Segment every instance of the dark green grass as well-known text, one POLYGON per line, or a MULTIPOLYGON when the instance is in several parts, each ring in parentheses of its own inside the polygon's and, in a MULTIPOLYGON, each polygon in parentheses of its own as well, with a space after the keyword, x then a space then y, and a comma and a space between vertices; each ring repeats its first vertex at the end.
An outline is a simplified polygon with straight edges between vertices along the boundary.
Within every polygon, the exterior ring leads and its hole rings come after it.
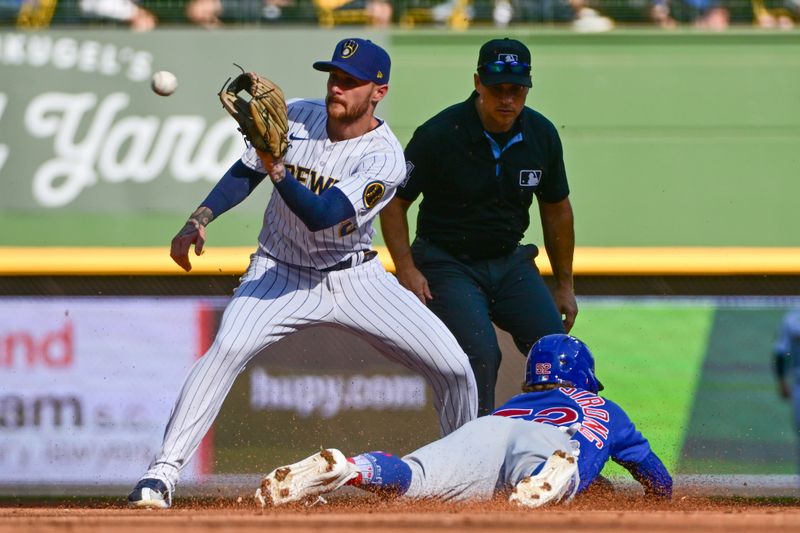
MULTIPOLYGON (((575 327, 571 333, 585 341, 591 347, 596 359, 597 374, 605 387, 603 395, 623 407, 671 472, 677 465, 689 420, 713 314, 713 308, 709 306, 680 306, 629 302, 624 304, 604 303, 583 303, 575 327)), ((610 462, 603 471, 606 476, 627 476, 626 471, 610 462)))
POLYGON ((756 309, 718 309, 715 314, 709 344, 692 410, 682 454, 677 471, 689 473, 740 474, 794 474, 796 468, 794 459, 797 452, 797 433, 793 427, 790 403, 779 399, 772 366, 772 341, 786 309, 756 309))

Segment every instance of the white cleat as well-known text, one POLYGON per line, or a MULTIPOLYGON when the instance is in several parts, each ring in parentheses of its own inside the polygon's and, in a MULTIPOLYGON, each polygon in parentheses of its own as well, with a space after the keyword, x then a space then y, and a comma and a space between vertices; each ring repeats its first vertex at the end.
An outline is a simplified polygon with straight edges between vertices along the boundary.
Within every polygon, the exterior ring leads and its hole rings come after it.
POLYGON ((128 497, 128 506, 133 507, 168 509, 172 504, 171 492, 165 483, 159 479, 151 478, 146 478, 139 481, 128 497))
POLYGON ((557 450, 548 459, 539 473, 533 476, 526 477, 517 484, 509 498, 509 502, 522 506, 534 508, 553 503, 568 502, 574 497, 580 482, 578 470, 577 458, 569 452, 557 450))
POLYGON ((286 466, 279 467, 263 478, 259 488, 255 491, 255 499, 264 507, 271 505, 276 506, 298 501, 334 491, 358 475, 358 471, 352 463, 348 462, 344 454, 337 449, 331 448, 321 451, 299 462, 286 466))

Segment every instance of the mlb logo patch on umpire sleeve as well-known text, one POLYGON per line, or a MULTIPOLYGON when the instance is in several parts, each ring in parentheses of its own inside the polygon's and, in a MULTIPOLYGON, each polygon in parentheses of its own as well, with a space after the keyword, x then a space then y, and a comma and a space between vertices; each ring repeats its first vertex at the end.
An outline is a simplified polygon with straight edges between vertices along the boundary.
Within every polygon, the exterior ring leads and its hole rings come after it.
POLYGON ((542 170, 521 170, 520 172, 519 185, 523 187, 533 187, 537 186, 540 182, 542 175, 542 170))
POLYGON ((415 167, 414 163, 412 162, 407 160, 406 163, 406 175, 403 181, 399 186, 401 188, 405 187, 405 186, 408 182, 415 167))

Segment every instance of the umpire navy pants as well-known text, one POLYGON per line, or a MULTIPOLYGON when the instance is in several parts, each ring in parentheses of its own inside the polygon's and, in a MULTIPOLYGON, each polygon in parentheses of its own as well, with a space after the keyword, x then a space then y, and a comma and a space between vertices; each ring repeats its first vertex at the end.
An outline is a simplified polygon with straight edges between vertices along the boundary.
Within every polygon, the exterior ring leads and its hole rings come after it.
POLYGON ((536 245, 522 245, 509 255, 489 260, 471 260, 456 257, 422 238, 417 238, 412 245, 412 254, 417 267, 427 279, 433 298, 427 305, 449 328, 467 355, 475 375, 478 389, 478 415, 482 416, 493 412, 495 404, 494 392, 502 356, 493 323, 511 334, 517 347, 523 355, 527 354, 533 344, 544 335, 564 332, 561 316, 550 292, 533 261, 538 254, 536 245))

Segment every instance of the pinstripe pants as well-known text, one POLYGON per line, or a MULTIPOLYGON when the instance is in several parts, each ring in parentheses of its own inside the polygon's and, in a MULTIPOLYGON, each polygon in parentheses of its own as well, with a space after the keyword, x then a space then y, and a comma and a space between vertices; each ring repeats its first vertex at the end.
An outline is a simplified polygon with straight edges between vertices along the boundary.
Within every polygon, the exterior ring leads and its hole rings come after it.
POLYGON ((477 416, 477 391, 474 376, 467 357, 444 324, 375 260, 339 271, 324 272, 287 265, 260 254, 253 254, 249 267, 223 315, 219 330, 211 347, 193 366, 184 384, 168 421, 162 447, 144 477, 164 480, 172 490, 178 483, 180 470, 192 456, 212 424, 236 378, 255 355, 268 346, 303 328, 324 324, 346 328, 366 341, 388 358, 423 376, 432 388, 434 405, 439 415, 441 433, 445 436, 477 416))

